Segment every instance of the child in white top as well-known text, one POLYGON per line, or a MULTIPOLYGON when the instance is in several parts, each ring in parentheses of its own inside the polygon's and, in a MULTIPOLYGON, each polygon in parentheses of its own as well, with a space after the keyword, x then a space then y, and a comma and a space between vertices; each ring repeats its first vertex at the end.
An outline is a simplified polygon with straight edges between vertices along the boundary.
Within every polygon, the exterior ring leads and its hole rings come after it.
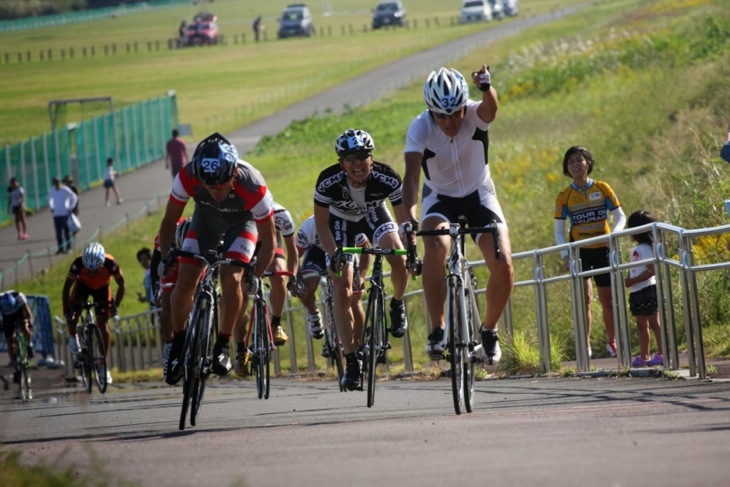
POLYGON ((107 167, 104 178, 104 186, 106 189, 105 198, 105 202, 106 206, 110 206, 109 198, 110 194, 110 190, 114 192, 116 199, 118 205, 122 204, 123 202, 115 185, 115 181, 117 173, 113 168, 113 158, 109 157, 107 160, 107 167))
MULTIPOLYGON (((638 367, 664 365, 661 344, 661 332, 658 311, 658 306, 655 271, 655 266, 650 264, 630 268, 629 273, 625 280, 625 286, 630 288, 629 302, 632 315, 636 317, 640 348, 640 354, 634 357, 632 361, 632 367, 638 367), (650 327, 653 332, 657 346, 657 351, 653 358, 650 355, 650 327)), ((632 239, 638 244, 631 251, 631 262, 635 262, 653 258, 653 238, 652 231, 633 235, 632 239)), ((628 219, 628 228, 633 228, 656 222, 656 218, 648 212, 641 210, 633 213, 628 219)))

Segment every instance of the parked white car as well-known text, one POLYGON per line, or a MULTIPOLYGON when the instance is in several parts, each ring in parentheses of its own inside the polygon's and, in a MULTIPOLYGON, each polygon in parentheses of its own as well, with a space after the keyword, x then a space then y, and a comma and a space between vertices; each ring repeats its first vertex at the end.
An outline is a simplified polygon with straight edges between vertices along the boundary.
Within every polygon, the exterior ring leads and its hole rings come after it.
POLYGON ((505 15, 510 16, 517 16, 519 11, 518 0, 503 0, 504 9, 505 15))
POLYGON ((489 0, 490 5, 492 10, 492 15, 493 19, 500 20, 505 16, 505 0, 489 0))
POLYGON ((493 17, 492 11, 489 0, 465 0, 461 8, 460 15, 461 23, 490 21, 493 17))

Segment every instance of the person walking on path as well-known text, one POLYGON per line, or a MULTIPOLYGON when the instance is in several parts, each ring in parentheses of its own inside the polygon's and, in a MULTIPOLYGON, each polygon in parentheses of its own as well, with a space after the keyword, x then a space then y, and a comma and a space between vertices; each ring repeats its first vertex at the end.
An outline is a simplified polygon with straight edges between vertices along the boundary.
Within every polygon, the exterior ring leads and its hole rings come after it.
MULTIPOLYGON (((566 243, 565 232, 565 220, 570 219, 569 242, 578 241, 622 230, 627 222, 619 201, 611 187, 605 182, 589 178, 595 164, 595 159, 585 147, 573 146, 566 151, 563 162, 563 174, 574 181, 558 195, 555 206, 554 219, 554 231, 556 243, 560 245, 566 243), (609 212, 613 217, 613 227, 609 227, 609 212)), ((617 352, 615 338, 614 317, 610 273, 606 272, 594 276, 601 305, 607 341, 606 349, 611 357, 615 357, 617 352)), ((583 271, 610 267, 608 243, 599 243, 580 247, 579 252, 583 271)), ((584 287, 586 311, 587 356, 592 357, 590 341, 591 323, 591 305, 593 297, 593 291, 590 277, 584 278, 584 287)), ((567 250, 561 252, 565 270, 570 270, 570 258, 567 250)))
POLYGON ((107 167, 104 178, 104 187, 106 188, 105 197, 105 203, 107 207, 110 206, 109 195, 110 197, 110 191, 114 192, 116 199, 117 205, 121 205, 123 202, 115 185, 115 181, 117 174, 113 167, 113 158, 109 157, 107 160, 107 167))
POLYGON ((173 179, 186 163, 188 163, 188 156, 185 141, 179 137, 179 131, 176 129, 172 129, 172 137, 166 144, 165 169, 171 169, 173 179))
POLYGON ((19 240, 28 239, 27 231, 27 227, 25 215, 26 210, 25 203, 25 190, 20 184, 17 178, 13 177, 9 180, 8 193, 8 203, 9 211, 14 217, 15 224, 19 240))
MULTIPOLYGON (((65 175, 62 181, 64 185, 70 189, 79 197, 80 193, 71 176, 69 175, 65 175)), ((79 205, 78 200, 75 206, 72 211, 72 213, 78 216, 79 214, 79 205)))
POLYGON ((71 189, 61 184, 61 179, 55 176, 52 181, 53 186, 49 192, 49 207, 53 215, 55 231, 58 248, 56 255, 65 253, 71 250, 72 238, 69 226, 69 217, 73 209, 78 202, 78 198, 71 189))

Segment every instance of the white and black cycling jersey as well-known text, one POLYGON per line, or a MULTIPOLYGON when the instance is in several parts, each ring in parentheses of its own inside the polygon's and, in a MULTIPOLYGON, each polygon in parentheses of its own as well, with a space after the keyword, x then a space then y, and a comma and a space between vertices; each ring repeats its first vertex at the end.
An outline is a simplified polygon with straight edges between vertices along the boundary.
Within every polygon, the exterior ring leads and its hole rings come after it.
POLYGON ((302 249, 306 249, 311 246, 316 246, 321 247, 320 241, 317 234, 314 217, 312 216, 306 219, 298 229, 295 241, 298 248, 302 249))
POLYGON ((488 161, 489 131, 490 123, 482 121, 477 113, 478 101, 468 100, 461 128, 455 137, 449 137, 441 130, 427 110, 416 117, 409 126, 406 137, 405 153, 414 152, 423 154, 421 164, 424 177, 424 185, 438 194, 456 198, 464 197, 473 193, 482 187, 492 185, 488 161))
POLYGON ((402 180, 399 174, 387 164, 373 161, 370 175, 365 187, 361 189, 354 189, 349 185, 347 174, 341 167, 339 163, 332 165, 321 172, 316 184, 314 196, 315 204, 324 207, 328 207, 331 215, 353 222, 359 221, 374 209, 385 205, 385 200, 389 199, 393 207, 402 203, 402 180))
POLYGON ((289 211, 284 207, 274 201, 274 214, 273 214, 276 233, 277 246, 281 248, 283 245, 282 237, 289 237, 293 235, 295 231, 295 224, 289 211))

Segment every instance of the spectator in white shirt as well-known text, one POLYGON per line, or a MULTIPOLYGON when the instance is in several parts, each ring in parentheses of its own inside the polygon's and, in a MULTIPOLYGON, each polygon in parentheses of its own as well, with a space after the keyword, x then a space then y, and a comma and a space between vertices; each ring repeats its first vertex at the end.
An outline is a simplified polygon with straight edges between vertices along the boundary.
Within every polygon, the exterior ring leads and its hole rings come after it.
POLYGON ((49 192, 49 206, 53 214, 56 237, 58 245, 58 249, 55 255, 66 253, 71 250, 72 238, 69 226, 69 217, 71 212, 78 202, 78 198, 72 190, 66 186, 61 184, 61 179, 55 176, 52 181, 53 186, 49 192))

